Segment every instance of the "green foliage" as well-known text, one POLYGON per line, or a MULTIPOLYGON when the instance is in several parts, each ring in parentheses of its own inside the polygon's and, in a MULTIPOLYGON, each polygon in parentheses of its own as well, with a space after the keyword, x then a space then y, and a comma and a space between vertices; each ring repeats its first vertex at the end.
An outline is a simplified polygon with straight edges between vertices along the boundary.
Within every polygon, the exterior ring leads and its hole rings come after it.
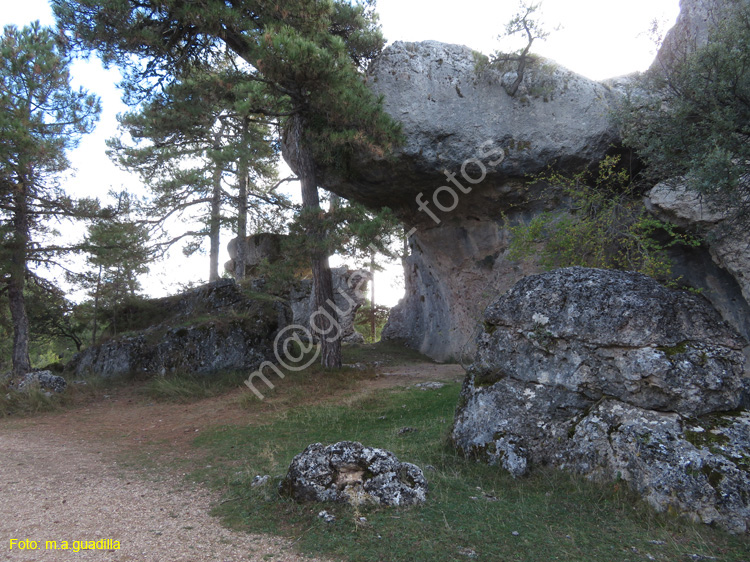
MULTIPOLYGON (((301 186, 303 205, 312 217, 320 212, 317 173, 326 166, 340 175, 356 174, 356 159, 363 153, 384 157, 400 138, 399 126, 382 110, 383 100, 375 97, 365 84, 363 70, 370 59, 381 50, 385 42, 379 29, 373 0, 289 0, 283 3, 211 0, 196 3, 172 0, 145 3, 135 0, 51 0, 59 25, 69 39, 84 48, 98 50, 106 62, 114 62, 127 69, 126 88, 140 97, 155 87, 173 83, 194 68, 210 68, 227 59, 246 72, 244 97, 247 113, 259 114, 278 125, 301 186)), ((313 222, 305 234, 312 242, 311 267, 318 287, 327 294, 319 295, 322 307, 333 301, 328 275, 327 256, 317 248, 326 237, 326 228, 313 222)), ((329 367, 340 367, 340 342, 324 339, 321 361, 329 367)), ((239 163, 238 199, 242 204, 248 154, 239 163)), ((244 238, 243 220, 240 215, 238 233, 244 238)), ((238 259, 238 276, 242 276, 243 259, 238 259)))
POLYGON ((0 180, 0 272, 2 276, 0 289, 7 292, 13 327, 13 343, 12 358, 14 375, 22 375, 30 369, 29 352, 29 325, 24 296, 24 289, 31 265, 58 265, 57 258, 71 248, 55 244, 54 238, 59 234, 50 226, 61 219, 90 216, 98 211, 98 203, 90 200, 74 201, 59 188, 57 181, 59 174, 68 168, 66 152, 75 146, 82 135, 92 130, 100 112, 99 100, 82 89, 73 90, 69 78, 70 59, 63 44, 53 31, 36 22, 20 30, 14 26, 6 26, 0 39, 0 180))
POLYGON ((718 207, 727 209, 729 217, 745 227, 750 223, 748 208, 750 201, 750 105, 750 8, 746 2, 736 1, 722 4, 727 11, 721 14, 711 14, 707 23, 713 27, 707 45, 693 45, 691 37, 675 37, 657 61, 661 63, 645 77, 645 85, 631 94, 618 113, 625 142, 635 148, 648 165, 647 171, 653 180, 683 178, 688 187, 704 195, 718 207))
POLYGON ((368 303, 359 308, 356 314, 354 324, 356 329, 365 339, 365 343, 376 343, 380 341, 383 328, 387 322, 390 312, 390 308, 382 305, 372 305, 368 300, 368 303), (375 327, 375 332, 372 331, 373 322, 375 327))
MULTIPOLYGON (((442 389, 430 391, 415 389, 381 392, 350 400, 349 405, 321 404, 277 410, 262 418, 265 425, 225 426, 202 432, 195 442, 202 456, 191 478, 210 484, 225 495, 215 511, 227 525, 242 530, 273 533, 289 537, 305 553, 356 562, 407 561, 439 562, 461 560, 472 550, 480 560, 501 560, 591 562, 632 560, 635 548, 644 559, 679 560, 698 555, 725 561, 742 561, 746 555, 745 538, 726 535, 708 527, 659 515, 629 494, 622 483, 597 485, 576 476, 541 468, 528 478, 514 479, 500 469, 464 459, 446 443, 460 390, 459 384, 450 384, 442 389), (430 486, 426 505, 409 508, 352 507, 340 504, 300 504, 278 496, 277 486, 292 458, 312 442, 332 443, 348 439, 392 451, 402 460, 423 467, 430 486), (263 486, 251 486, 255 475, 271 474, 271 481, 263 486), (316 515, 323 508, 336 516, 335 523, 326 523, 316 515), (403 426, 417 429, 404 435, 398 432, 403 426)), ((294 393, 295 386, 284 381, 278 385, 274 398, 281 402, 283 393, 294 393)))
POLYGON ((637 271, 663 281, 670 281, 672 264, 667 252, 668 248, 680 244, 694 247, 700 245, 700 240, 691 235, 678 232, 674 226, 650 216, 643 205, 637 188, 630 180, 629 173, 620 167, 619 157, 607 157, 601 162, 595 176, 584 172, 569 178, 554 172, 534 178, 559 189, 559 193, 570 205, 570 210, 544 212, 532 219, 529 223, 510 227, 512 237, 508 258, 517 260, 538 254, 542 266, 548 268, 580 266, 637 271))
MULTIPOLYGON (((111 155, 125 169, 138 172, 146 185, 150 187, 153 197, 145 211, 150 218, 152 234, 162 240, 160 247, 167 248, 180 241, 187 240, 183 250, 187 256, 199 250, 207 237, 218 246, 220 229, 227 226, 237 231, 237 215, 248 210, 253 231, 274 232, 280 230, 279 218, 284 219, 284 210, 292 207, 285 197, 269 190, 275 185, 277 152, 267 120, 254 114, 258 83, 224 59, 210 69, 200 67, 188 69, 161 90, 155 89, 138 109, 119 116, 121 131, 128 133, 135 143, 126 143, 122 137, 108 140, 111 155), (236 192, 240 176, 239 163, 244 157, 247 163, 247 175, 251 188, 243 201, 236 192)), ((218 251, 211 254, 212 266, 218 272, 218 251)))
POLYGON ((298 280, 310 277, 310 256, 317 252, 327 255, 335 254, 347 257, 352 262, 360 266, 370 263, 373 251, 379 254, 393 257, 392 248, 399 237, 402 227, 389 208, 384 207, 378 211, 373 211, 359 204, 338 198, 337 203, 327 212, 304 209, 299 212, 289 226, 289 234, 281 240, 281 254, 286 258, 272 263, 260 263, 257 274, 266 280, 266 289, 273 294, 284 294, 298 280), (322 240, 309 237, 307 233, 312 227, 324 229, 326 236, 322 240))
POLYGON ((87 253, 86 263, 89 269, 81 273, 68 273, 68 280, 86 290, 92 304, 91 308, 80 308, 78 319, 91 323, 92 343, 96 343, 97 331, 99 322, 108 322, 116 334, 117 319, 116 312, 125 302, 135 299, 141 288, 138 277, 148 272, 150 263, 154 260, 154 251, 150 243, 149 230, 145 224, 132 220, 131 214, 137 206, 130 196, 125 192, 116 194, 118 205, 103 217, 90 223, 83 245, 87 253), (90 318, 84 320, 85 312, 90 312, 90 318))
POLYGON ((354 327, 365 339, 365 343, 375 343, 380 341, 382 331, 388 319, 390 312, 390 308, 377 304, 373 307, 369 301, 357 310, 354 321, 354 327), (373 315, 375 324, 375 333, 373 334, 372 326, 373 322, 373 315))

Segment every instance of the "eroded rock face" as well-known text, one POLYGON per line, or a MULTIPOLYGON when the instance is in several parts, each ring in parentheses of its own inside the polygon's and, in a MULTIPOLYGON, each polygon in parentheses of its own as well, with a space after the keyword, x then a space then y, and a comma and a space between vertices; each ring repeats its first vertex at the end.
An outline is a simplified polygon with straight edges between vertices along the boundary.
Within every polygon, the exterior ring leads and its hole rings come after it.
MULTIPOLYGON (((736 17, 733 13, 735 0, 680 0, 680 12, 676 22, 666 35, 655 60, 651 67, 651 71, 660 72, 663 68, 672 66, 674 60, 681 60, 685 55, 706 44, 712 32, 723 19, 729 17, 736 17)), ((739 4, 748 0, 739 0, 739 4)))
MULTIPOLYGON (((530 202, 526 176, 553 166, 562 171, 575 172, 600 160, 619 139, 609 115, 617 95, 608 87, 575 74, 545 60, 532 64, 516 97, 507 95, 508 72, 482 66, 482 58, 467 47, 430 41, 418 43, 397 42, 387 47, 373 64, 367 80, 375 94, 384 96, 384 109, 403 125, 405 141, 390 158, 364 157, 351 164, 355 175, 344 180, 332 170, 321 170, 321 185, 343 196, 378 208, 387 205, 404 221, 407 231, 415 227, 410 238, 411 255, 406 264, 407 291, 405 299, 393 310, 383 337, 400 340, 438 360, 460 357, 466 344, 473 345, 473 335, 482 311, 497 291, 507 289, 524 274, 539 272, 531 265, 510 264, 502 257, 508 246, 507 222, 514 225, 541 210, 538 203, 530 202), (428 209, 419 211, 418 197, 428 209)), ((294 154, 284 153, 294 169, 294 154)))
POLYGON ((266 359, 273 358, 273 344, 276 334, 291 321, 291 312, 288 306, 276 299, 248 299, 234 282, 225 280, 218 283, 207 285, 181 295, 150 301, 149 308, 155 311, 158 319, 151 325, 128 335, 121 336, 91 347, 76 355, 65 368, 77 376, 92 374, 104 377, 114 377, 133 374, 162 375, 174 372, 206 374, 222 370, 251 369, 266 359))
POLYGON ((400 462, 393 453, 381 449, 368 447, 356 442, 346 441, 327 446, 317 443, 310 445, 293 459, 286 476, 280 485, 280 492, 300 502, 342 502, 357 505, 369 503, 386 506, 407 506, 425 502, 428 486, 421 469, 413 464, 400 462))
POLYGON ((476 360, 469 368, 452 432, 453 443, 464 453, 501 466, 518 477, 537 465, 555 465, 597 478, 622 478, 660 509, 674 508, 706 522, 718 522, 730 530, 742 530, 750 508, 750 497, 742 493, 748 477, 745 460, 750 452, 750 417, 722 414, 740 408, 749 385, 744 378, 743 341, 700 296, 664 288, 650 278, 637 274, 579 268, 569 268, 525 278, 486 309, 484 330, 478 338, 476 360), (736 427, 730 439, 734 444, 722 455, 688 437, 701 424, 707 435, 718 426, 736 427), (674 485, 674 497, 667 491, 674 485))
POLYGON ((681 178, 657 184, 649 193, 646 199, 647 209, 657 217, 698 233, 705 239, 708 254, 716 265, 731 276, 735 283, 721 281, 721 272, 713 272, 710 265, 705 265, 697 271, 686 272, 695 286, 705 289, 706 296, 725 318, 750 341, 750 245, 745 231, 737 228, 728 219, 727 212, 709 199, 687 188, 681 178))

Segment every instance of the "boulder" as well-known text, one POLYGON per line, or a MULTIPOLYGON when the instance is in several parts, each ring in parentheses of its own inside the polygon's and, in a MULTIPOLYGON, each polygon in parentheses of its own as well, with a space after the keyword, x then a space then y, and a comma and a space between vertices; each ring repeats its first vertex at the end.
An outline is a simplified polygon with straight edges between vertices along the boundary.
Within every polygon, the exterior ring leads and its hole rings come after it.
POLYGON ((301 502, 339 502, 357 505, 368 503, 385 506, 406 506, 425 503, 428 485, 421 469, 413 464, 400 462, 394 454, 386 450, 364 446, 360 443, 345 441, 326 446, 318 443, 310 445, 293 459, 286 476, 280 485, 280 493, 301 502))
POLYGON ((727 325, 701 296, 666 288, 640 274, 573 267, 527 277, 487 308, 474 362, 468 369, 451 436, 453 442, 462 453, 500 466, 519 477, 538 465, 551 465, 601 479, 622 478, 660 510, 672 508, 706 522, 716 522, 733 531, 743 530, 750 510, 750 499, 745 492, 750 450, 750 417, 729 413, 741 407, 747 391, 741 337, 727 325), (723 453, 708 443, 719 428, 729 436, 716 438, 728 447, 723 453), (690 436, 701 431, 709 437, 704 441, 690 436))
MULTIPOLYGON (((285 235, 272 233, 259 233, 247 237, 244 243, 246 271, 245 272, 247 278, 255 278, 260 273, 258 269, 261 263, 265 260, 270 264, 272 264, 283 258, 281 247, 281 243, 285 235)), ((234 238, 227 244, 227 248, 230 259, 224 266, 227 273, 234 275, 237 255, 238 238, 234 238)))
POLYGON ((31 372, 23 376, 17 383, 16 388, 19 391, 24 391, 32 387, 36 387, 42 390, 58 393, 64 392, 67 387, 67 381, 61 376, 55 375, 49 370, 31 372))

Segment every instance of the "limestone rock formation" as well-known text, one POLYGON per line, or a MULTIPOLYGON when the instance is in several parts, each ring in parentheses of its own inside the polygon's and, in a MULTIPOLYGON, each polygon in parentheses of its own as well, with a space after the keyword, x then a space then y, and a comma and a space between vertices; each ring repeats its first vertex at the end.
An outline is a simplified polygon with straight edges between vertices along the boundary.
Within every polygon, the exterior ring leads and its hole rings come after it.
MULTIPOLYGON (((280 244, 285 235, 270 233, 259 233, 250 236, 245 239, 245 249, 246 277, 251 278, 257 277, 259 273, 258 268, 261 263, 265 260, 272 264, 283 258, 280 244)), ((230 260, 226 262, 224 268, 227 273, 234 275, 235 269, 235 261, 237 257, 237 252, 238 238, 233 238, 227 245, 230 260)))
POLYGON ((660 218, 700 234, 706 241, 708 253, 718 268, 711 268, 709 264, 684 272, 694 286, 705 289, 706 296, 725 318, 750 341, 750 273, 750 245, 745 231, 738 230, 727 218, 727 212, 696 192, 689 190, 680 179, 660 183, 651 189, 645 201, 650 212, 660 218), (723 280, 721 271, 727 272, 734 282, 723 280))
POLYGON ((269 298, 248 298, 233 281, 223 280, 174 297, 147 301, 144 324, 132 333, 111 339, 77 354, 65 368, 76 375, 92 374, 104 377, 113 377, 132 374, 162 375, 173 372, 184 372, 206 374, 221 370, 254 368, 262 361, 273 357, 273 342, 277 333, 291 321, 291 311, 282 301, 269 298))
MULTIPOLYGON (((405 143, 397 149, 392 158, 384 159, 373 156, 356 164, 355 175, 344 181, 327 169, 323 179, 325 187, 351 199, 378 206, 386 202, 406 219, 424 223, 427 215, 417 212, 415 197, 422 191, 428 200, 439 187, 449 184, 444 171, 455 173, 459 182, 501 189, 507 181, 540 171, 553 164, 561 168, 578 169, 600 159, 618 137, 610 121, 609 111, 614 97, 608 88, 543 59, 536 60, 528 69, 519 92, 513 98, 505 92, 508 71, 487 66, 481 55, 464 46, 430 41, 416 43, 396 42, 386 48, 370 67, 368 81, 374 93, 384 96, 384 110, 403 125, 405 143), (477 162, 465 164, 469 159, 478 159, 486 168, 486 179, 476 181, 482 174, 477 162), (462 170, 473 178, 474 182, 462 179, 462 170)), ((293 162, 293 155, 285 154, 293 162)))
MULTIPOLYGON (((680 0, 680 12, 676 22, 666 35, 655 60, 651 67, 652 71, 660 72, 663 68, 671 66, 673 60, 681 58, 707 42, 713 29, 726 17, 730 17, 733 0, 680 0)), ((748 0, 738 0, 743 3, 748 0)))
MULTIPOLYGON (((385 49, 369 71, 368 82, 375 93, 384 96, 384 109, 403 124, 405 143, 388 159, 372 157, 353 163, 355 175, 344 180, 330 170, 321 171, 322 185, 340 195, 378 207, 388 204, 405 223, 407 232, 414 227, 409 242, 410 254, 405 263, 406 297, 391 313, 383 338, 400 340, 440 361, 460 356, 466 344, 473 345, 473 335, 482 311, 494 294, 507 289, 523 275, 540 271, 531 264, 510 263, 502 257, 509 243, 505 219, 513 225, 541 210, 539 203, 527 203, 530 192, 526 177, 552 166, 563 171, 577 171, 600 160, 618 138, 609 114, 617 95, 610 88, 540 59, 531 66, 516 97, 506 94, 507 72, 485 66, 481 56, 467 47, 428 41, 419 43, 396 42, 385 49), (417 196, 428 209, 420 211, 417 196)), ((294 168, 294 155, 285 153, 294 168)))
POLYGON ((703 298, 686 292, 670 290, 639 274, 578 268, 568 268, 525 278, 486 309, 475 362, 468 369, 452 433, 452 441, 464 454, 478 457, 520 476, 536 465, 553 465, 603 480, 621 477, 659 509, 673 508, 708 523, 715 522, 735 532, 750 524, 750 499, 744 491, 750 481, 746 459, 750 453, 750 416, 729 413, 742 405, 748 391, 741 337, 723 322, 703 298), (707 446, 715 435, 726 450, 707 446))
POLYGON ((280 493, 301 502, 340 502, 358 505, 367 503, 385 506, 407 506, 426 502, 428 485, 421 469, 410 463, 400 462, 394 454, 386 450, 364 446, 360 443, 346 441, 327 446, 317 443, 310 445, 293 459, 286 476, 280 485, 280 493))

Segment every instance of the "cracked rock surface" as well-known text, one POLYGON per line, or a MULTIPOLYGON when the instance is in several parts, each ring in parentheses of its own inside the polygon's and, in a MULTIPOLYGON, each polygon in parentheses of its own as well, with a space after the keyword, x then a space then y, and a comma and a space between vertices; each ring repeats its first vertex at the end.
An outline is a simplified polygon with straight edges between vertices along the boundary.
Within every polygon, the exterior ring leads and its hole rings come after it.
POLYGON ((744 374, 743 342, 701 296, 665 288, 650 278, 637 274, 575 267, 525 278, 486 309, 475 361, 468 369, 452 433, 453 442, 465 455, 477 457, 519 476, 540 465, 552 465, 602 480, 624 479, 658 510, 672 509, 706 523, 716 523, 733 532, 745 532, 750 525, 750 417, 740 410, 748 387, 744 374))
POLYGON ((302 502, 343 502, 355 505, 369 503, 386 506, 407 506, 426 502, 427 482, 420 468, 410 463, 400 462, 394 454, 386 450, 368 447, 356 442, 345 441, 326 446, 320 443, 311 444, 293 459, 286 476, 279 487, 281 493, 302 502))

